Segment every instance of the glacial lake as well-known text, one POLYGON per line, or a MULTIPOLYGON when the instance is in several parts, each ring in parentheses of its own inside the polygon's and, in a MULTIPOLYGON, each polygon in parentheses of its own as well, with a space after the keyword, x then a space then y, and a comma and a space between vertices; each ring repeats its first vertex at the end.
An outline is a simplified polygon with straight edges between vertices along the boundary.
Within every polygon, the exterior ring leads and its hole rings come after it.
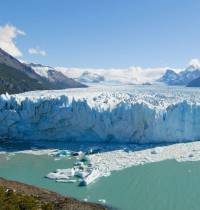
POLYGON ((81 200, 88 199, 88 201, 97 202, 101 199, 106 199, 106 204, 121 210, 190 210, 188 209, 199 210, 200 202, 200 162, 183 162, 179 163, 174 160, 170 160, 131 167, 121 171, 113 172, 111 176, 107 177, 103 177, 86 187, 79 187, 77 183, 60 183, 44 178, 46 174, 59 168, 65 168, 72 167, 74 160, 65 158, 58 160, 51 156, 46 155, 18 154, 13 155, 1 154, 0 157, 0 176, 8 179, 15 180, 45 188, 59 193, 65 195, 74 197, 81 200))

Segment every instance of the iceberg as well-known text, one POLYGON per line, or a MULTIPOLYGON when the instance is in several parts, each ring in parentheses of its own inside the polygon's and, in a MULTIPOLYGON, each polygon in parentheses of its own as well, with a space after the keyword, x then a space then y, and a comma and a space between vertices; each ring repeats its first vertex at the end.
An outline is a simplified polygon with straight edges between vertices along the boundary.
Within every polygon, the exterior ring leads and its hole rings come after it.
POLYGON ((75 172, 73 168, 68 168, 70 169, 58 169, 54 172, 50 172, 50 173, 46 175, 46 178, 60 180, 70 179, 69 178, 74 176, 75 172))
POLYGON ((62 179, 57 179, 56 182, 69 183, 74 183, 78 181, 74 179, 70 180, 62 179))
POLYGON ((69 157, 71 154, 72 153, 68 150, 62 150, 57 152, 53 155, 56 157, 69 157))
POLYGON ((89 174, 89 173, 87 170, 83 170, 77 169, 76 173, 75 171, 75 176, 82 178, 84 178, 88 176, 89 174))
POLYGON ((59 140, 73 142, 102 142, 141 143, 182 142, 200 140, 200 90, 193 88, 173 87, 173 88, 162 86, 131 86, 104 87, 60 90, 58 91, 37 91, 14 95, 5 94, 0 96, 0 139, 7 138, 14 140, 28 140, 32 141, 37 140, 54 141, 59 140))
POLYGON ((84 179, 80 182, 80 186, 86 186, 90 184, 95 181, 95 180, 101 176, 101 173, 97 170, 93 169, 95 170, 92 170, 90 174, 89 174, 85 177, 82 178, 84 179))

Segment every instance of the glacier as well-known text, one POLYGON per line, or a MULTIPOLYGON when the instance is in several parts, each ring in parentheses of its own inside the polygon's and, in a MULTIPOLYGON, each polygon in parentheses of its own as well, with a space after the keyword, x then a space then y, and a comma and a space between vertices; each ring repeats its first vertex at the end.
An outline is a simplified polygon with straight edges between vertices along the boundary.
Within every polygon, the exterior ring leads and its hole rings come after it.
POLYGON ((12 139, 27 140, 57 140, 73 142, 104 142, 137 143, 142 144, 146 143, 179 142, 195 141, 200 139, 200 89, 196 88, 171 87, 154 85, 150 86, 133 85, 127 86, 118 86, 106 87, 102 86, 78 89, 70 89, 55 91, 36 91, 13 95, 4 94, 0 96, 0 138, 3 139, 7 138, 12 139))

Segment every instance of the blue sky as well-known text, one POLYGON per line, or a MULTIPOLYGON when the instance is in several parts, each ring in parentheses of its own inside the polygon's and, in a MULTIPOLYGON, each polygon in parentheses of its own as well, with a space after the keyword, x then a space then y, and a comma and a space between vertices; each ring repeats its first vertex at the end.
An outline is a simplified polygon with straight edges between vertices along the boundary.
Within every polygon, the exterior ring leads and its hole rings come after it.
POLYGON ((29 0, 0 0, 0 23, 1 29, 7 24, 16 28, 25 33, 17 33, 16 37, 11 40, 23 55, 19 58, 24 60, 42 63, 54 66, 105 68, 125 68, 131 66, 154 67, 162 66, 179 67, 185 67, 191 58, 200 58, 200 0, 29 0), (29 53, 31 48, 35 48, 38 54, 29 53))

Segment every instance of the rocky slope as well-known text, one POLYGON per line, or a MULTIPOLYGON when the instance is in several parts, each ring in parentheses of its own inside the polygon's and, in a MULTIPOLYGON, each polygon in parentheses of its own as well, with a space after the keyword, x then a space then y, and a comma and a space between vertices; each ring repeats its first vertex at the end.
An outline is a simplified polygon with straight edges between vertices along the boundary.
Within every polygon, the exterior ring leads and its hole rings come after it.
POLYGON ((26 74, 25 73, 14 68, 0 63, 0 94, 6 93, 6 92, 10 94, 19 93, 34 90, 41 90, 48 89, 48 86, 37 80, 30 77, 26 74))
POLYGON ((17 70, 21 72, 22 73, 26 74, 28 76, 33 79, 35 79, 39 81, 44 83, 44 81, 42 81, 42 79, 39 75, 35 73, 33 69, 26 65, 25 65, 15 58, 0 48, 0 64, 4 65, 17 70))
POLYGON ((72 198, 66 197, 50 191, 30 185, 14 181, 9 181, 5 179, 1 178, 0 179, 0 200, 1 210, 8 210, 12 209, 21 210, 57 210, 106 210, 107 208, 100 205, 87 202, 82 202, 72 198))
POLYGON ((10 94, 19 93, 27 91, 40 90, 62 89, 69 88, 74 88, 85 87, 85 85, 83 85, 77 82, 72 79, 68 78, 61 73, 57 72, 56 71, 52 69, 48 71, 48 78, 46 78, 42 76, 36 72, 28 65, 26 65, 22 63, 12 56, 0 48, 0 94, 8 92, 10 94))
POLYGON ((48 80, 51 84, 55 86, 55 89, 59 89, 72 88, 77 88, 86 87, 86 85, 84 85, 79 82, 75 81, 75 80, 70 78, 66 76, 62 73, 58 71, 52 67, 48 66, 46 66, 39 64, 29 63, 31 64, 27 64, 27 66, 33 69, 35 73, 42 77, 43 78, 48 80))

